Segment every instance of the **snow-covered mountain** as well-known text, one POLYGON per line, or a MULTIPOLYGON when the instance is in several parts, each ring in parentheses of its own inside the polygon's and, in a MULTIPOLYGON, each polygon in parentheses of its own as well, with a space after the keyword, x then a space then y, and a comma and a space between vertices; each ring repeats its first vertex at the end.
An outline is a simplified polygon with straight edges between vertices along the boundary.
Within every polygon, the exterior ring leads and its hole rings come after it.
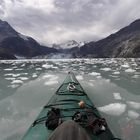
POLYGON ((53 44, 52 47, 56 49, 69 49, 77 47, 79 47, 79 48, 85 44, 82 42, 78 42, 74 40, 70 40, 63 43, 59 44, 53 44))

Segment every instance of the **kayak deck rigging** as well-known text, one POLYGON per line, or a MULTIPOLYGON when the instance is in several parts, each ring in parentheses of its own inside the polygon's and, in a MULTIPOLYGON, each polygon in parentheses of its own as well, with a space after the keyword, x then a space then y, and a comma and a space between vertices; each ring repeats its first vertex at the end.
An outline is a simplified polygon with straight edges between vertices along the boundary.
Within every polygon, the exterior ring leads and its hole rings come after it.
MULTIPOLYGON (((39 115, 22 139, 23 140, 47 140, 52 132, 54 131, 52 130, 47 129, 45 125, 45 121, 47 120, 47 114, 50 110, 51 109, 55 108, 60 109, 60 114, 59 118, 64 122, 68 120, 72 120, 72 117, 78 112, 87 116, 87 120, 89 116, 93 116, 94 118, 99 120, 102 119, 102 118, 96 107, 93 104, 85 92, 80 84, 75 77, 73 73, 69 72, 67 76, 63 83, 58 89, 51 99, 50 100, 43 108, 43 109, 39 115), (81 101, 85 102, 84 103, 84 107, 81 108, 78 103, 81 101), (72 89, 69 89, 69 84, 74 85, 70 87, 72 89)), ((78 122, 79 124, 83 126, 90 137, 91 139, 96 140, 111 140, 115 139, 115 138, 106 123, 106 127, 104 132, 103 132, 99 135, 94 134, 92 130, 87 127, 86 128, 87 123, 84 119, 83 122, 78 122)))

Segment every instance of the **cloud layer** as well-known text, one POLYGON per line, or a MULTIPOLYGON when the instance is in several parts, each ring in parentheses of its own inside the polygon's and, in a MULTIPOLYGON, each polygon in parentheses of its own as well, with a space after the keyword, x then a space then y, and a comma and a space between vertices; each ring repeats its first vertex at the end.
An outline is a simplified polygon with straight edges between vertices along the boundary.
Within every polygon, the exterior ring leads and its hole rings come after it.
POLYGON ((134 21, 135 19, 140 18, 140 0, 124 0, 126 1, 118 0, 0 0, 0 18, 9 22, 15 29, 24 34, 29 35, 35 38, 41 43, 56 43, 74 39, 78 41, 82 41, 97 40, 106 36, 112 33, 134 21))

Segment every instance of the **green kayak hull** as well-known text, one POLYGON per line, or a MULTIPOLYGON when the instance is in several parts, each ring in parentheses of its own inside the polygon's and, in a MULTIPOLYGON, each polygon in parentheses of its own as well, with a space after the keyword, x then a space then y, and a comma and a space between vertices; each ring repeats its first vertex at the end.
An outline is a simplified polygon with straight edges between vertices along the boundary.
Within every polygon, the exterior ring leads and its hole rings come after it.
MULTIPOLYGON (((23 140, 47 140, 52 132, 53 132, 53 130, 49 130, 45 125, 45 119, 47 118, 47 114, 51 107, 59 108, 63 117, 62 120, 64 121, 71 120, 73 115, 76 111, 80 111, 81 112, 85 110, 85 108, 89 108, 92 109, 93 112, 96 117, 97 118, 101 118, 101 116, 100 114, 85 92, 73 73, 71 72, 69 72, 64 81, 50 100, 43 108, 43 109, 39 115, 38 116, 36 120, 26 133, 22 139, 23 140), (84 101, 85 105, 85 107, 84 108, 80 108, 78 103, 81 101, 84 101), (69 85, 71 82, 74 86, 69 87, 69 85)), ((85 128, 86 131, 92 140, 111 140, 115 139, 113 135, 108 126, 106 126, 106 130, 102 133, 100 135, 96 135, 90 130, 85 128)))

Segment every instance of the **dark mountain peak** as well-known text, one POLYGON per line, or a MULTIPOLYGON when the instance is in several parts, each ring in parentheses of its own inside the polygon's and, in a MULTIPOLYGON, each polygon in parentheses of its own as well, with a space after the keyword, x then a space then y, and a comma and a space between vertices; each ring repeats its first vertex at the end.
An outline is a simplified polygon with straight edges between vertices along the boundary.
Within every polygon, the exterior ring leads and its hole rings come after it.
POLYGON ((6 22, 0 19, 0 24, 3 24, 1 23, 6 22))
POLYGON ((96 42, 90 42, 86 44, 80 49, 80 53, 86 56, 93 57, 140 57, 140 19, 139 19, 137 20, 136 20, 127 26, 121 29, 117 32, 103 39, 96 42))
POLYGON ((140 19, 138 19, 136 20, 129 25, 135 26, 133 25, 140 25, 140 19))
POLYGON ((120 34, 126 34, 135 32, 139 32, 140 30, 140 19, 136 20, 129 25, 119 30, 121 31, 117 32, 118 34, 122 33, 120 34))
POLYGON ((0 20, 0 39, 2 39, 8 36, 17 36, 18 34, 9 24, 8 22, 0 20))
POLYGON ((0 20, 0 29, 5 28, 12 28, 8 23, 8 22, 0 20))
POLYGON ((50 53, 54 53, 58 51, 57 50, 52 48, 42 46, 35 40, 31 37, 21 34, 11 27, 11 26, 8 22, 0 20, 0 59, 13 59, 17 57, 18 56, 28 58, 30 58, 34 56, 42 55, 46 55, 50 53))

